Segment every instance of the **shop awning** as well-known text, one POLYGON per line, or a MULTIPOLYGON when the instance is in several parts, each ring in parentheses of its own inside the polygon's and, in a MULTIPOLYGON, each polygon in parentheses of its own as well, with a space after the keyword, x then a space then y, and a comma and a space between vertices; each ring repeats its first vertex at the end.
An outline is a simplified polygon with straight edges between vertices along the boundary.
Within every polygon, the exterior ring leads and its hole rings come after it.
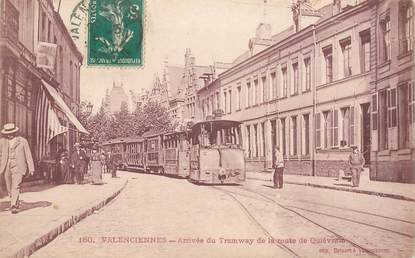
POLYGON ((90 134, 89 133, 83 126, 72 112, 71 110, 66 104, 55 88, 54 88, 46 82, 42 80, 42 84, 44 88, 50 94, 53 99, 55 104, 63 111, 66 116, 76 128, 79 132, 86 134, 90 134))

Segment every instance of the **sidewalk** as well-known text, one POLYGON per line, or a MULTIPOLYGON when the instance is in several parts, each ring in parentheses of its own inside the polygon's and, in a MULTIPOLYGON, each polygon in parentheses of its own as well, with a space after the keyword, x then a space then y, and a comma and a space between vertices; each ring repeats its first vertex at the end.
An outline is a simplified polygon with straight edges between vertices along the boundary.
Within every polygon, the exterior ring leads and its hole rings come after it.
POLYGON ((26 192, 21 194, 20 198, 22 202, 19 214, 13 214, 5 210, 9 205, 9 201, 8 197, 0 199, 0 257, 24 257, 29 255, 52 240, 58 235, 102 207, 118 195, 126 185, 130 174, 119 172, 118 174, 119 178, 111 178, 109 174, 103 174, 104 185, 92 185, 88 184, 78 185, 74 184, 68 185, 60 185, 46 189, 37 189, 33 192, 26 192))
MULTIPOLYGON (((361 175, 359 187, 352 187, 350 182, 344 180, 340 181, 332 177, 317 177, 296 175, 284 174, 284 183, 308 186, 329 189, 374 195, 408 201, 415 201, 415 185, 409 184, 389 182, 371 181, 369 178, 369 172, 366 168, 361 175)), ((272 181, 273 176, 273 172, 269 171, 253 172, 253 171, 247 173, 247 179, 261 180, 266 181, 272 181)))

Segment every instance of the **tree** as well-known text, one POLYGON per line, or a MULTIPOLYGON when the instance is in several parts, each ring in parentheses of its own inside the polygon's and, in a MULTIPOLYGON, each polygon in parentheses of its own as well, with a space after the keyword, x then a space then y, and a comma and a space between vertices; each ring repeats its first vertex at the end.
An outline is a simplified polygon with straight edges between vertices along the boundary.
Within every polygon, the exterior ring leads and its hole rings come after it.
MULTIPOLYGON (((167 109, 163 107, 157 102, 148 102, 143 107, 139 107, 132 113, 128 111, 127 103, 122 103, 120 111, 111 115, 107 113, 104 106, 102 105, 96 114, 82 115, 86 112, 81 111, 79 117, 82 124, 83 124, 90 134, 83 137, 84 144, 88 143, 101 142, 111 139, 120 137, 139 136, 143 135, 146 131, 153 131, 155 132, 172 130, 173 127, 168 115, 167 109)), ((86 105, 81 104, 81 109, 84 109, 86 105)))

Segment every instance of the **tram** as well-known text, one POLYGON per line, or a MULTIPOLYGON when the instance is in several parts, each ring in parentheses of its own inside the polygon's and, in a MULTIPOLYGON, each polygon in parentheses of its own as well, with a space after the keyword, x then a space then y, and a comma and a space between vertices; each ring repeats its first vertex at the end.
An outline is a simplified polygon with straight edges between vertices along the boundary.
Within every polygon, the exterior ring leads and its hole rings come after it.
POLYGON ((244 152, 242 148, 242 139, 241 135, 240 122, 228 120, 212 120, 197 123, 191 127, 191 132, 190 163, 190 169, 189 180, 196 183, 209 184, 237 184, 245 181, 245 163, 244 152))
POLYGON ((146 133, 143 135, 144 139, 144 148, 143 150, 145 166, 145 172, 149 173, 153 173, 164 174, 164 160, 163 143, 163 139, 164 133, 146 133))
POLYGON ((175 132, 171 132, 164 134, 163 140, 164 162, 164 171, 166 175, 178 177, 183 178, 187 178, 189 175, 190 166, 189 153, 189 131, 185 130, 186 131, 175 132))
POLYGON ((125 140, 125 145, 124 164, 127 170, 140 170, 145 171, 146 169, 144 157, 144 138, 142 137, 130 137, 125 140))
POLYGON ((131 137, 115 139, 102 143, 102 148, 107 151, 111 151, 115 155, 119 155, 119 160, 122 160, 122 168, 129 170, 140 170, 146 173, 152 173, 183 178, 188 178, 189 181, 202 184, 237 184, 245 181, 246 174, 245 169, 245 161, 244 152, 242 148, 242 140, 240 126, 240 122, 228 120, 210 120, 194 124, 190 129, 180 131, 162 132, 147 132, 141 137, 131 137))
POLYGON ((109 151, 117 160, 122 161, 119 164, 118 168, 121 169, 126 169, 125 158, 125 152, 126 154, 125 147, 125 138, 117 138, 115 139, 109 140, 101 144, 101 149, 106 155, 109 151))

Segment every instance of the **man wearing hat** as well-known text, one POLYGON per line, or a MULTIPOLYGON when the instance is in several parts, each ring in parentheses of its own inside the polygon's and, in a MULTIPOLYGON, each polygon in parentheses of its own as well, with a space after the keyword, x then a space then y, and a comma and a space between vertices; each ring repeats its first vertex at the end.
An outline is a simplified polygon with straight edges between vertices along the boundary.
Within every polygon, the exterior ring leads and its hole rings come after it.
POLYGON ((20 185, 23 177, 26 174, 27 170, 31 176, 34 172, 34 165, 29 145, 25 138, 16 135, 19 129, 14 123, 9 123, 4 125, 1 131, 2 137, 0 140, 0 174, 4 173, 7 190, 11 200, 11 212, 14 214, 18 212, 19 204, 20 185))
POLYGON ((84 178, 84 174, 86 169, 87 163, 87 156, 85 152, 85 151, 80 148, 82 146, 78 143, 75 143, 74 146, 75 150, 73 152, 71 156, 71 161, 72 167, 74 170, 75 177, 75 181, 77 184, 81 184, 83 182, 84 178))

